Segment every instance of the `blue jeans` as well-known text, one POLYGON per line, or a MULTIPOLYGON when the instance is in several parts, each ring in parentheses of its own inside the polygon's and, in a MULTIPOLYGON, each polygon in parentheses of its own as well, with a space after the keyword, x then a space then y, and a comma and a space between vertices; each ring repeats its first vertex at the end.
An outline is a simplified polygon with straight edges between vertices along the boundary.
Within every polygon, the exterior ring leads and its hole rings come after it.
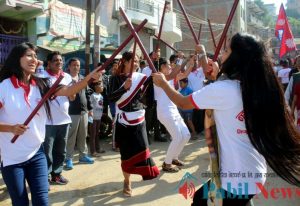
POLYGON ((46 135, 44 145, 45 152, 48 164, 48 174, 50 174, 50 172, 52 176, 59 175, 62 173, 64 161, 65 161, 66 153, 66 146, 69 128, 69 124, 65 124, 61 125, 46 125, 46 135))
POLYGON ((29 201, 25 181, 26 180, 29 186, 31 192, 32 200, 32 205, 44 206, 48 206, 48 184, 47 163, 46 158, 43 150, 43 146, 41 146, 37 153, 30 159, 22 163, 7 166, 3 167, 1 163, 1 167, 3 179, 6 185, 12 201, 13 206, 29 206, 29 201))

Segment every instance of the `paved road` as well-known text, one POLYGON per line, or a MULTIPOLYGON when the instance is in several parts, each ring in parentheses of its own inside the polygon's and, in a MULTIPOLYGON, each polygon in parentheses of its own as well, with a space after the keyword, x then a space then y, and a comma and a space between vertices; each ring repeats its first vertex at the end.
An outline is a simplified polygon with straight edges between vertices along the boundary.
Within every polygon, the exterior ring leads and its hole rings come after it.
MULTIPOLYGON (((187 164, 179 173, 172 174, 161 172, 160 176, 154 180, 146 181, 142 181, 140 176, 136 175, 132 176, 133 184, 133 197, 129 198, 122 197, 122 179, 119 154, 110 150, 111 144, 109 140, 104 140, 104 146, 107 151, 102 157, 97 158, 95 164, 89 165, 75 164, 75 168, 70 171, 64 171, 63 175, 70 180, 70 184, 63 186, 52 186, 49 195, 51 205, 56 206, 77 206, 81 205, 118 206, 160 206, 164 205, 177 206, 188 206, 191 202, 190 196, 193 192, 192 182, 197 189, 207 178, 201 177, 208 170, 209 160, 206 147, 203 140, 190 141, 186 146, 183 152, 182 157, 187 164), (189 190, 186 190, 187 199, 181 194, 178 191, 179 186, 183 187, 186 182, 189 190), (191 177, 179 184, 184 176, 191 177)), ((295 188, 289 185, 278 178, 271 177, 267 180, 265 196, 261 194, 256 197, 254 201, 255 206, 296 206, 300 205, 300 188, 297 197, 295 188), (287 198, 288 194, 286 190, 290 190, 290 198, 287 198)), ((161 166, 164 158, 168 143, 160 143, 154 142, 151 146, 152 155, 157 165, 161 166)), ((11 203, 1 176, 0 174, 0 206, 11 205, 11 203)))

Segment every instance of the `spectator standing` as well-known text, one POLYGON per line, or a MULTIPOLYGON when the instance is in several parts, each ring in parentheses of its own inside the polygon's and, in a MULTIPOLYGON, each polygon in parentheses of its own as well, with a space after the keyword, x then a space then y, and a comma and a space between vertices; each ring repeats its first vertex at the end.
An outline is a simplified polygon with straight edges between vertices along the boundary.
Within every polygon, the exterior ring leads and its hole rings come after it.
MULTIPOLYGON (((69 127, 71 119, 68 113, 69 105, 69 101, 68 97, 63 96, 61 97, 57 97, 50 102, 50 106, 52 119, 48 119, 46 125, 46 134, 45 138, 44 147, 47 159, 48 165, 49 178, 49 182, 53 184, 57 184, 64 185, 68 183, 68 180, 61 175, 66 155, 66 147, 68 135, 69 127)), ((51 86, 61 74, 65 75, 60 84, 66 86, 70 85, 72 82, 72 77, 68 74, 62 71, 63 63, 62 54, 58 51, 54 51, 49 53, 47 57, 48 66, 46 70, 43 75, 49 79, 51 86)))
POLYGON ((93 120, 91 133, 90 140, 90 152, 93 157, 99 157, 101 153, 105 153, 105 150, 101 149, 99 140, 100 128, 101 119, 103 112, 103 97, 100 92, 103 92, 103 86, 102 81, 97 81, 99 82, 94 82, 92 83, 92 87, 94 91, 90 98, 91 98, 91 104, 93 109, 92 116, 93 120))
MULTIPOLYGON (((90 89, 87 87, 83 89, 73 97, 70 98, 70 102, 69 113, 72 122, 70 126, 69 133, 67 141, 66 154, 65 169, 69 170, 73 169, 73 156, 75 148, 75 143, 79 152, 79 163, 93 164, 94 160, 87 155, 87 151, 86 142, 88 126, 88 115, 91 115, 92 109, 90 99, 90 89)), ((68 69, 72 78, 72 83, 76 83, 83 80, 84 78, 80 73, 80 61, 76 58, 71 58, 68 64, 68 69)))
MULTIPOLYGON (((1 172, 11 198, 13 206, 29 206, 29 200, 26 185, 27 181, 31 194, 32 206, 48 206, 48 168, 43 145, 42 144, 45 138, 45 127, 47 118, 51 120, 56 117, 52 117, 48 99, 38 112, 26 126, 21 123, 31 114, 33 108, 35 108, 43 96, 49 91, 50 87, 48 79, 38 77, 34 75, 38 64, 37 55, 36 56, 37 49, 33 44, 26 42, 18 45, 13 48, 5 62, 3 67, 0 72, 0 131, 0 146, 2 159, 1 162, 1 172), (13 135, 21 135, 14 144, 10 142, 13 135)), ((70 87, 61 86, 56 89, 55 96, 69 96, 74 94, 81 89, 84 88, 91 77, 99 78, 100 74, 96 76, 94 71, 81 82, 70 87)))

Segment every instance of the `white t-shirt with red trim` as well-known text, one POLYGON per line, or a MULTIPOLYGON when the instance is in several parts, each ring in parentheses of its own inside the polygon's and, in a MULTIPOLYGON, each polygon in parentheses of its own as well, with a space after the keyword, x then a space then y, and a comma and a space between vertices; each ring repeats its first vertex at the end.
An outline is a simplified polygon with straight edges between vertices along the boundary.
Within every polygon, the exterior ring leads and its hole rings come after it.
MULTIPOLYGON (((4 80, 0 84, 0 122, 6 124, 12 125, 19 124, 23 124, 28 117, 40 101, 41 97, 40 91, 33 80, 29 88, 22 87, 22 83, 13 77, 4 80)), ((45 108, 42 106, 38 112, 33 118, 28 125, 30 128, 13 143, 10 142, 14 135, 13 133, 4 132, 0 132, 0 149, 3 166, 6 166, 21 163, 26 161, 33 157, 40 147, 45 138, 45 126, 47 117, 46 115, 45 108)))
POLYGON ((222 80, 209 85, 194 93, 190 96, 191 100, 196 108, 205 109, 213 109, 219 139, 220 149, 221 169, 220 167, 222 188, 227 190, 229 184, 233 188, 238 189, 239 187, 243 189, 243 194, 245 194, 245 186, 248 187, 248 194, 257 194, 260 190, 256 188, 256 183, 260 183, 264 184, 266 179, 267 167, 265 159, 253 146, 250 141, 246 130, 240 86, 240 82, 235 80, 222 80), (241 177, 244 173, 245 177, 241 177))
MULTIPOLYGON (((166 94, 162 88, 158 87, 154 84, 154 95, 155 99, 157 102, 157 115, 158 117, 164 115, 162 116, 171 115, 180 115, 176 105, 174 104, 166 94)), ((167 81, 171 87, 174 88, 174 80, 167 81)))
MULTIPOLYGON (((50 101, 50 107, 51 111, 52 121, 48 119, 46 124, 49 125, 57 125, 68 124, 72 122, 70 117, 68 113, 69 105, 69 101, 68 97, 64 96, 56 96, 54 100, 50 101)), ((72 77, 68 74, 64 72, 64 77, 60 83, 59 85, 70 85, 72 81, 72 77)), ((54 75, 45 70, 44 73, 44 77, 49 78, 50 80, 51 85, 53 85, 55 81, 56 81, 59 75, 54 75)))

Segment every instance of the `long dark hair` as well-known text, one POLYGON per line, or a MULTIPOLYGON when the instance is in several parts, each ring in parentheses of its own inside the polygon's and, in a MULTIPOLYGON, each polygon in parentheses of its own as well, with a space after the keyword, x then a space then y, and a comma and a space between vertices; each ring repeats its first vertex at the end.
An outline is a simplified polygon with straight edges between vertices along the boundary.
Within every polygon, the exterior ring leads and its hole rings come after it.
MULTIPOLYGON (((23 80, 24 78, 24 74, 20 62, 21 57, 23 57, 28 49, 30 49, 36 52, 37 52, 37 47, 36 47, 32 44, 28 42, 24 42, 14 47, 8 56, 5 62, 3 67, 0 71, 0 82, 1 82, 6 79, 12 77, 10 76, 14 76, 19 80, 23 80)), ((33 75, 31 75, 31 79, 34 79, 40 91, 42 97, 43 96, 44 96, 49 89, 49 83, 47 78, 40 78, 33 75)), ((48 118, 51 119, 51 116, 50 109, 48 101, 46 101, 45 105, 46 113, 48 118)))
POLYGON ((122 75, 124 73, 125 65, 124 63, 127 61, 128 63, 133 57, 133 52, 131 52, 127 51, 123 53, 122 56, 122 57, 119 62, 118 69, 116 71, 116 75, 122 75))
POLYGON ((246 127, 251 142, 258 152, 263 155, 271 168, 281 177, 288 182, 294 185, 300 186, 299 176, 300 172, 300 136, 295 126, 287 108, 284 97, 282 88, 272 68, 272 64, 263 42, 256 40, 254 37, 244 34, 237 33, 232 37, 230 45, 232 52, 222 65, 221 69, 221 73, 226 74, 229 79, 236 79, 240 80, 246 127))

